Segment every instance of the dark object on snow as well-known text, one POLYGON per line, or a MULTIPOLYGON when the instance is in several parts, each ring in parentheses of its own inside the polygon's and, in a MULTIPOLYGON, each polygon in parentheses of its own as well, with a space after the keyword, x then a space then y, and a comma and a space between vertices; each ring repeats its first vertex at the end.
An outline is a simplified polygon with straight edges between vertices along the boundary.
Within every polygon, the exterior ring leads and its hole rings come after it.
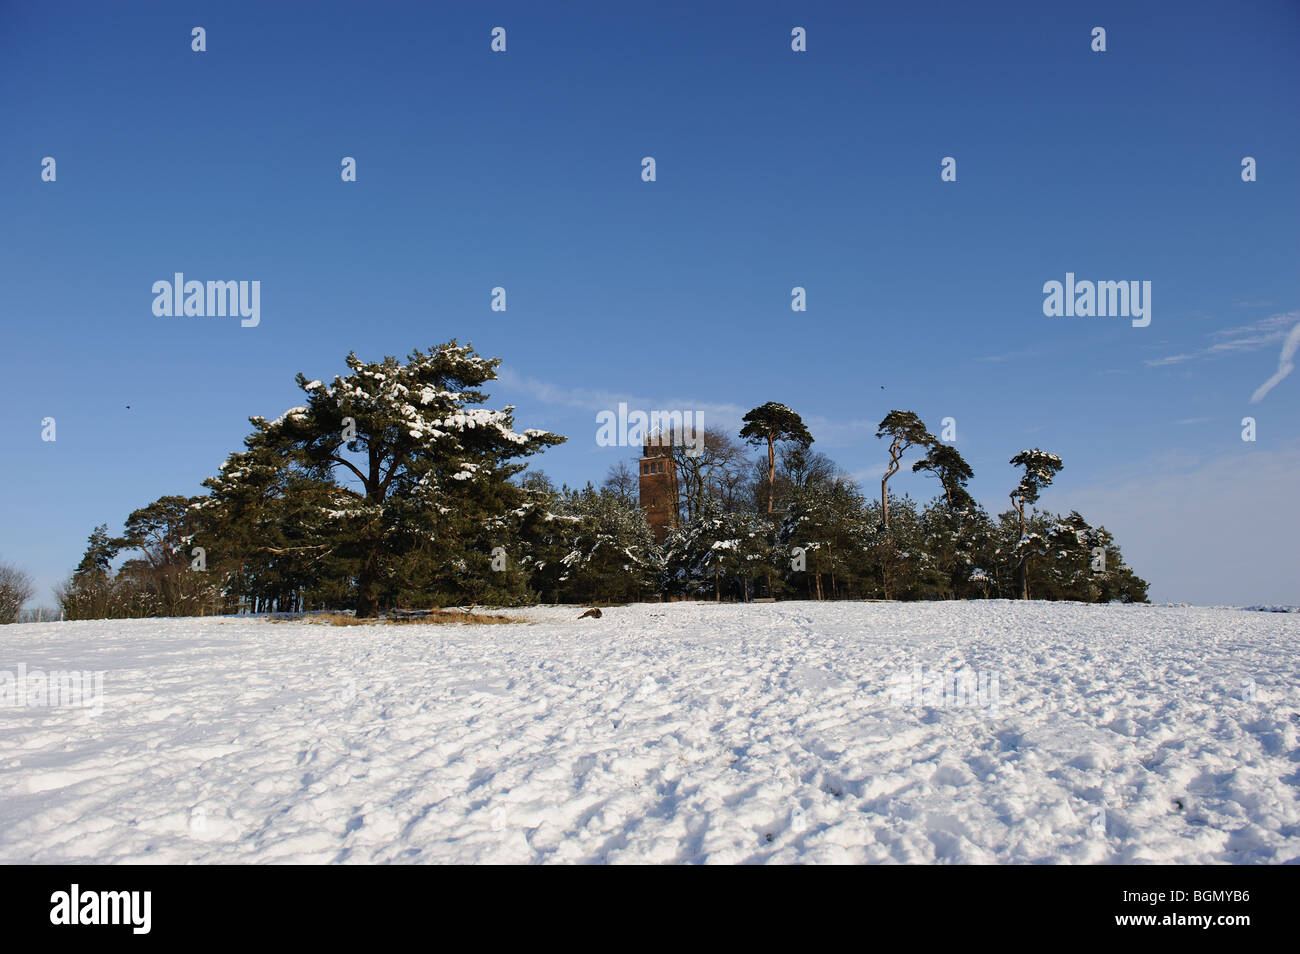
POLYGON ((580 619, 591 617, 592 618, 602 618, 602 611, 598 608, 592 608, 581 614, 580 619))
POLYGON ((409 620, 426 618, 434 615, 434 611, 427 609, 393 609, 388 613, 388 618, 392 620, 409 620))

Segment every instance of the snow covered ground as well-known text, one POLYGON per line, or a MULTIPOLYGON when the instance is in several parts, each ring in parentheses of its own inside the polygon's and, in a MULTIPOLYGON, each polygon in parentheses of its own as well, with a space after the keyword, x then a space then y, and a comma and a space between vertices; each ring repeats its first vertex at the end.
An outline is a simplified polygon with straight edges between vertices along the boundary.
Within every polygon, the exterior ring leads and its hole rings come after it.
POLYGON ((0 862, 1261 862, 1300 860, 1300 679, 1300 615, 1177 607, 994 602, 947 604, 823 603, 637 605, 578 622, 579 607, 544 607, 515 612, 531 621, 520 625, 335 627, 232 618, 0 626, 0 688, 20 703, 12 674, 72 670, 103 671, 102 707, 0 707, 0 862))

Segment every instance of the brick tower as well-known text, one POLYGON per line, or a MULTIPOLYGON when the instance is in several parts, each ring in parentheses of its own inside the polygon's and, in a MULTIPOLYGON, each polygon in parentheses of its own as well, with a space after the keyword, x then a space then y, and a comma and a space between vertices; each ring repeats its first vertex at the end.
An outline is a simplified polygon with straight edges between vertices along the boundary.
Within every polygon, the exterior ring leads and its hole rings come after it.
POLYGON ((678 483, 671 443, 660 443, 656 435, 651 435, 646 438, 640 463, 639 480, 639 491, 640 503, 657 542, 662 544, 670 527, 677 524, 678 483))

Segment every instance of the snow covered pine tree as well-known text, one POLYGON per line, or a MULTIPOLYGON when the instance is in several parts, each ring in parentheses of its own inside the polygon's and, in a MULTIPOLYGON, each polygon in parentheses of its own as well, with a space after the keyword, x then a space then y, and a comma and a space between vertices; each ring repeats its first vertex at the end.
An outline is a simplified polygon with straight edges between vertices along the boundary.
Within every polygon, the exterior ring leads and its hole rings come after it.
MULTIPOLYGON (((564 437, 535 429, 513 431, 513 405, 497 411, 479 407, 488 396, 475 388, 495 378, 500 359, 486 359, 455 340, 410 354, 405 364, 392 356, 367 364, 350 352, 346 360, 350 373, 327 385, 299 374, 296 382, 307 395, 306 405, 292 408, 275 421, 251 417, 255 430, 245 444, 263 460, 274 459, 281 468, 299 471, 330 491, 317 508, 338 527, 321 543, 354 567, 356 616, 373 617, 380 612, 381 595, 398 587, 398 564, 438 529, 463 546, 487 525, 502 522, 511 496, 504 485, 525 466, 511 461, 563 442, 564 437)), ((240 480, 237 469, 224 475, 227 483, 240 480)))

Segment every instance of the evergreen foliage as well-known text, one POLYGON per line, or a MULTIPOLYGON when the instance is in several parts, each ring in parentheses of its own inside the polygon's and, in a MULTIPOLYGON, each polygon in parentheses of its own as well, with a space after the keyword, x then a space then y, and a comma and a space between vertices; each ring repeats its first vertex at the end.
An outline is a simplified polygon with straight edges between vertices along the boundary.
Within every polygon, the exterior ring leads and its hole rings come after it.
POLYGON ((1112 534, 1073 511, 1063 517, 1033 507, 1062 465, 1058 457, 1035 448, 1011 458, 1023 472, 1011 498, 1013 508, 993 518, 969 494, 972 468, 955 448, 939 443, 912 411, 891 410, 876 434, 891 441, 881 498, 869 500, 827 456, 810 450, 814 439, 794 410, 772 402, 749 411, 739 437, 762 449, 755 461, 727 433, 706 432, 700 454, 679 458, 678 520, 659 546, 637 501, 637 474, 625 465, 613 467, 601 488, 558 488, 523 459, 565 439, 539 430, 514 431, 513 407, 489 411, 482 386, 495 378, 499 359, 486 359, 454 342, 369 364, 349 354, 346 373, 327 384, 297 376, 306 401, 272 421, 255 416, 244 449, 229 456, 198 497, 166 496, 130 514, 119 538, 97 526, 76 569, 57 595, 69 619, 342 609, 370 617, 390 608, 545 602, 614 603, 661 598, 749 601, 758 598, 935 600, 1034 597, 1053 600, 1145 602, 1147 585, 1127 566, 1112 534), (888 481, 911 446, 927 451, 911 470, 937 478, 939 493, 927 505, 889 492, 888 481))

